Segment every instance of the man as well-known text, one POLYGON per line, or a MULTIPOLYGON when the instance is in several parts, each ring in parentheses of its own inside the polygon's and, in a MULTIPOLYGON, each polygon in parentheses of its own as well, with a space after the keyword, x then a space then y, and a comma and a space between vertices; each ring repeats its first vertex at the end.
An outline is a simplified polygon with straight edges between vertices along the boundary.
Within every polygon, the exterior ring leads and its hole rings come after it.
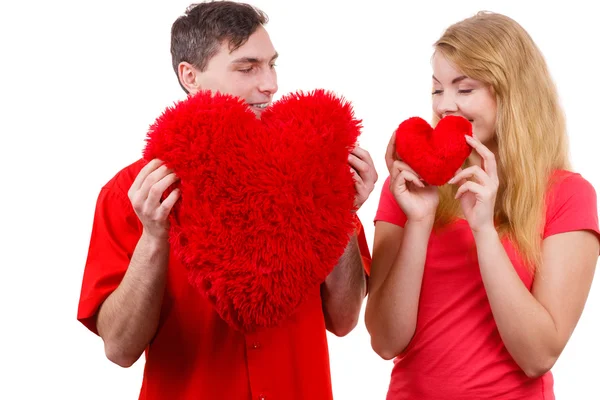
MULTIPOLYGON (((366 290, 364 267, 368 267, 370 257, 362 228, 351 238, 343 255, 325 282, 314 290, 291 317, 275 328, 260 329, 250 334, 243 334, 230 328, 218 315, 209 302, 188 283, 186 270, 170 252, 168 240, 168 215, 179 196, 177 189, 161 202, 162 193, 178 178, 157 159, 148 163, 139 160, 121 171, 102 188, 98 199, 78 311, 78 320, 103 339, 107 358, 121 366, 129 367, 146 351, 146 361, 140 399, 332 399, 326 329, 340 337, 349 333, 356 325, 366 290)), ((259 117, 277 91, 277 78, 274 66, 277 54, 263 25, 268 21, 266 15, 249 5, 223 1, 193 5, 173 24, 171 49, 174 68, 183 89, 192 96, 200 90, 210 90, 240 96, 259 117)), ((357 147, 348 158, 357 183, 356 206, 360 207, 373 189, 377 176, 369 153, 357 147)))

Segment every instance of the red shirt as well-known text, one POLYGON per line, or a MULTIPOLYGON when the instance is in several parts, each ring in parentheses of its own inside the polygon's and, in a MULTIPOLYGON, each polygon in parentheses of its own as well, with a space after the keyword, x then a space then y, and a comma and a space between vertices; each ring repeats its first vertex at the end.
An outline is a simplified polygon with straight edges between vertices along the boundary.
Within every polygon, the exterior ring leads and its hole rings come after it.
MULTIPOLYGON (((319 286, 315 286, 310 296, 288 320, 276 328, 262 329, 250 334, 243 334, 230 328, 217 314, 208 300, 194 290, 188 282, 186 268, 171 254, 166 289, 156 336, 146 350, 146 360, 140 398, 145 400, 164 399, 283 399, 325 399, 332 399, 327 338, 319 286)), ((142 231, 142 226, 133 209, 126 194, 145 161, 140 160, 121 171, 102 188, 97 203, 88 256, 84 274, 77 318, 93 332, 97 333, 95 322, 99 306, 120 284, 142 231)), ((368 270, 371 258, 361 225, 359 240, 364 266, 368 270)))
MULTIPOLYGON (((433 399, 524 399, 553 399, 553 377, 550 372, 537 379, 528 378, 512 358, 503 343, 494 320, 480 273, 474 239, 467 220, 460 220, 444 228, 434 230, 429 241, 420 297, 416 331, 406 350, 395 359, 387 400, 414 399, 426 400, 433 399)), ((547 197, 547 212, 543 237, 574 230, 589 230, 599 235, 596 196, 594 188, 579 175, 565 171, 556 173, 557 183, 550 188, 547 197)), ((389 179, 384 183, 376 220, 404 226, 406 218, 390 191, 389 179)), ((510 241, 502 240, 505 250, 525 286, 531 291, 533 280, 510 241)))

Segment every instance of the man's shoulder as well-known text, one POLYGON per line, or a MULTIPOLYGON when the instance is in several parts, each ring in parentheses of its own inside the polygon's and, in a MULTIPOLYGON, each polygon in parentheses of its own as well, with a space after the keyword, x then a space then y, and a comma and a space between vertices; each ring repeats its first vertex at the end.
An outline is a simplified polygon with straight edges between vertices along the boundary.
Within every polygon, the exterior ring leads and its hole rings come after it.
POLYGON ((102 189, 105 190, 117 192, 126 195, 135 179, 141 170, 147 163, 146 159, 141 158, 118 171, 103 187, 102 189))

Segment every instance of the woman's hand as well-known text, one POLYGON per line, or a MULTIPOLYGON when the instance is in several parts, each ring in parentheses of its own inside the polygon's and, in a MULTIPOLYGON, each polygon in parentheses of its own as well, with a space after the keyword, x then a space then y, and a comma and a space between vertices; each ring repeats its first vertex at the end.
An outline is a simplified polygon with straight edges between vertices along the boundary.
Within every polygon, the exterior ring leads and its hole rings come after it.
POLYGON ((473 165, 465 169, 460 169, 448 183, 460 185, 455 198, 459 199, 463 213, 469 225, 474 233, 491 228, 495 230, 494 219, 495 202, 499 184, 499 180, 497 172, 497 166, 494 154, 476 138, 470 136, 466 136, 467 143, 479 154, 482 160, 482 166, 473 165))

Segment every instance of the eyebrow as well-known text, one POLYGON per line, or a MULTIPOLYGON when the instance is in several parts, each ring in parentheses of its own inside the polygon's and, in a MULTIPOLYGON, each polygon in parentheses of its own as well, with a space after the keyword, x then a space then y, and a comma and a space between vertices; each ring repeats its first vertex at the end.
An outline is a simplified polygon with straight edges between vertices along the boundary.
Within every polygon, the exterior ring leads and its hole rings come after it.
MULTIPOLYGON (((260 62, 264 60, 254 57, 242 57, 232 61, 232 64, 244 64, 248 63, 253 64, 257 64, 262 63, 260 62)), ((279 53, 275 53, 275 54, 269 61, 271 62, 275 60, 279 57, 279 53)))
MULTIPOLYGON (((462 75, 462 76, 457 77, 453 79, 451 83, 454 84, 462 81, 468 78, 466 75, 462 75)), ((434 76, 432 76, 433 79, 439 83, 442 83, 434 76)))

